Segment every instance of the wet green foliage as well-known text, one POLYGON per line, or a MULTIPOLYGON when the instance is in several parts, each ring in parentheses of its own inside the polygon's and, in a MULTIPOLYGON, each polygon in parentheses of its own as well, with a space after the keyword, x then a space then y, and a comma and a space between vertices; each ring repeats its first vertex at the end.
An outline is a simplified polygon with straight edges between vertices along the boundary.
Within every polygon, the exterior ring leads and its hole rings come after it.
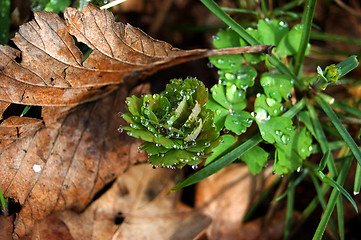
POLYGON ((128 135, 139 138, 145 141, 139 149, 146 151, 149 156, 148 160, 152 165, 171 168, 180 168, 186 165, 190 165, 194 168, 212 153, 212 149, 219 144, 219 133, 214 124, 214 112, 204 106, 208 98, 208 92, 203 83, 195 79, 188 78, 184 80, 174 79, 167 85, 165 90, 159 94, 150 94, 144 95, 140 98, 133 96, 127 98, 126 102, 128 112, 124 113, 123 118, 130 124, 121 128, 127 131, 128 135))

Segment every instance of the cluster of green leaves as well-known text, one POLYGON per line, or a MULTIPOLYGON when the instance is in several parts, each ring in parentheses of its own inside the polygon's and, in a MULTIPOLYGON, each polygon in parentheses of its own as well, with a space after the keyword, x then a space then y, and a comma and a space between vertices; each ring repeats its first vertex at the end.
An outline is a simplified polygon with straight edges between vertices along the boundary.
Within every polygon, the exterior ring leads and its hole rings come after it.
MULTIPOLYGON (((309 133, 305 128, 295 129, 291 119, 281 116, 285 109, 284 105, 290 104, 289 100, 293 85, 293 79, 286 74, 265 72, 260 77, 260 84, 264 91, 258 89, 254 105, 253 112, 244 111, 247 105, 246 92, 248 88, 253 87, 258 73, 254 65, 266 60, 267 56, 260 54, 245 54, 241 55, 213 56, 208 60, 218 69, 219 83, 212 87, 207 107, 216 112, 215 123, 219 131, 225 128, 238 135, 245 133, 255 119, 264 142, 275 145, 274 157, 275 161, 273 171, 278 174, 282 175, 296 170, 302 166, 302 161, 310 155, 312 139, 309 133)), ((250 29, 245 30, 263 44, 278 46, 274 49, 278 55, 282 57, 295 55, 298 50, 302 28, 298 24, 290 30, 284 22, 276 20, 258 20, 257 29, 250 29)), ((220 30, 213 39, 214 47, 219 48, 224 48, 246 46, 247 42, 231 29, 220 30)), ((241 157, 247 164, 252 173, 259 173, 262 169, 262 165, 267 162, 268 154, 254 147, 246 156, 241 157), (248 154, 259 162, 255 164, 247 158, 248 154)), ((228 150, 221 146, 214 152, 228 150)), ((233 141, 229 137, 225 140, 233 141)), ((271 69, 275 68, 268 64, 271 69)))
MULTIPOLYGON (((268 154, 261 146, 272 144, 274 148, 273 170, 279 174, 289 173, 289 188, 279 199, 287 195, 287 207, 284 238, 289 237, 292 217, 295 187, 307 176, 311 179, 318 194, 304 211, 303 218, 309 216, 319 202, 325 210, 313 239, 321 239, 329 221, 333 232, 344 238, 342 193, 358 211, 355 202, 343 186, 353 158, 346 154, 351 151, 358 162, 354 185, 354 194, 358 194, 361 184, 361 151, 339 118, 356 117, 361 118, 361 112, 358 108, 361 100, 358 100, 356 106, 347 105, 347 99, 342 102, 335 101, 332 97, 321 93, 327 86, 332 85, 358 65, 357 57, 351 56, 339 64, 327 66, 324 70, 319 66, 312 77, 302 75, 303 60, 310 48, 309 42, 314 11, 316 4, 316 0, 308 0, 305 6, 302 23, 289 29, 284 22, 277 20, 259 20, 256 29, 245 29, 236 22, 212 0, 201 0, 211 11, 228 25, 229 29, 223 30, 214 37, 214 44, 216 48, 263 44, 272 44, 276 46, 273 56, 251 55, 247 54, 216 57, 211 57, 210 62, 219 69, 219 83, 212 88, 207 107, 216 111, 215 123, 218 130, 227 129, 234 133, 222 136, 224 143, 214 149, 214 154, 208 158, 203 168, 176 186, 171 190, 176 190, 195 183, 217 172, 222 168, 239 159, 245 162, 252 173, 257 173, 266 160, 268 154), (317 166, 308 160, 308 156, 313 153, 322 153, 323 157, 317 166), (253 122, 257 124, 258 130, 247 135, 247 139, 242 139, 242 135, 253 122), (336 205, 337 211, 338 233, 330 217, 336 205), (260 72, 254 68, 264 60, 269 72, 260 72), (336 161, 330 152, 338 148, 341 158, 336 161), (334 188, 326 204, 324 197, 330 187, 334 188), (321 124, 318 117, 324 113, 329 121, 321 124), (333 142, 329 140, 329 133, 338 140, 333 142), (297 93, 290 102, 290 92, 297 93), (332 107, 342 110, 344 112, 335 112, 332 107), (301 169, 303 174, 293 173, 301 169), (254 102, 253 109, 249 105, 254 102), (315 143, 311 146, 313 139, 315 143)), ((299 4, 304 1, 290 1, 281 12, 299 4)), ((265 16, 271 16, 266 8, 265 1, 261 1, 262 11, 265 16)), ((243 13, 248 13, 260 16, 256 12, 239 10, 243 13)), ((325 34, 324 40, 328 40, 325 34)))
POLYGON ((174 79, 167 85, 165 90, 159 94, 150 94, 144 95, 140 98, 133 96, 126 99, 127 108, 127 112, 123 114, 123 118, 130 124, 121 128, 127 131, 128 135, 143 139, 145 142, 141 145, 141 149, 146 151, 149 156, 148 160, 152 165, 171 168, 180 168, 186 165, 190 165, 194 168, 211 154, 213 148, 219 144, 219 133, 214 124, 214 112, 205 107, 208 97, 208 92, 203 83, 195 79, 188 78, 184 80, 174 79))

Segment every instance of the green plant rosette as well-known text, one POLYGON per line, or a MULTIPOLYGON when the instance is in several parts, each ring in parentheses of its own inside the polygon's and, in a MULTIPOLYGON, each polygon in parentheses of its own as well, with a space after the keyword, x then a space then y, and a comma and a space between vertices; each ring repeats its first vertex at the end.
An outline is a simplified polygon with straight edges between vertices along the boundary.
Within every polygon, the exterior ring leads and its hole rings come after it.
POLYGON ((203 83, 195 79, 188 78, 184 80, 176 79, 171 80, 164 91, 159 94, 150 94, 144 95, 140 98, 134 96, 126 98, 127 112, 123 114, 124 120, 128 122, 130 126, 123 126, 122 129, 126 130, 129 135, 146 141, 141 145, 141 149, 146 151, 149 156, 148 160, 152 165, 156 166, 172 168, 181 168, 186 165, 190 165, 194 168, 212 153, 212 149, 218 145, 220 141, 219 134, 214 124, 214 112, 204 106, 208 99, 208 92, 203 83))

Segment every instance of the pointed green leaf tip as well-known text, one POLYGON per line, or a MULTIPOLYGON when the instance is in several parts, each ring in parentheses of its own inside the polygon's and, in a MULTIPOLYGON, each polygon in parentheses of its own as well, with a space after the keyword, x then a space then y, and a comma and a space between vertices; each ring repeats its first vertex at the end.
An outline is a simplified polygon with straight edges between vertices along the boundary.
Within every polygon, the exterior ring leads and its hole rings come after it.
POLYGON ((127 108, 127 112, 123 114, 123 119, 130 124, 121 128, 127 131, 128 135, 139 138, 145 141, 141 146, 141 149, 146 151, 149 156, 148 160, 152 165, 170 168, 180 168, 186 165, 190 165, 195 167, 211 154, 213 149, 219 144, 219 133, 214 124, 214 114, 213 110, 207 109, 205 105, 208 99, 208 91, 202 82, 195 79, 188 78, 184 80, 178 79, 171 80, 164 91, 159 94, 150 94, 144 95, 140 98, 133 96, 126 99, 127 108))

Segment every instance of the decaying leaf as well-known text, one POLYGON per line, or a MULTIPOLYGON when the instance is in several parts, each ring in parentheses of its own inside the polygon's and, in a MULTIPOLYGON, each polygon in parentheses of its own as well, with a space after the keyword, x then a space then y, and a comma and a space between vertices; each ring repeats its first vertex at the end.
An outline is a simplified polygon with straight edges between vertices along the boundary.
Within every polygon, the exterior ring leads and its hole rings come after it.
POLYGON ((185 210, 177 205, 179 198, 179 192, 169 195, 165 195, 174 184, 178 175, 175 171, 171 171, 164 169, 153 170, 149 171, 149 164, 142 164, 134 167, 118 178, 109 190, 87 208, 86 211, 80 214, 70 211, 66 211, 58 214, 58 217, 64 221, 68 227, 74 239, 192 239, 195 237, 208 226, 210 222, 210 218, 202 214, 196 212, 185 210))
POLYGON ((136 162, 146 160, 146 156, 135 153, 139 144, 116 131, 121 123, 116 113, 124 111, 124 101, 130 90, 137 85, 139 79, 167 66, 215 54, 234 54, 239 52, 268 51, 273 48, 269 46, 244 47, 244 49, 206 50, 194 50, 186 51, 174 48, 170 44, 153 39, 140 30, 129 25, 115 22, 113 14, 89 4, 80 12, 72 8, 67 8, 64 13, 64 20, 54 13, 46 12, 35 12, 34 20, 20 27, 13 40, 18 49, 0 45, 0 112, 1 120, 6 109, 13 104, 41 106, 41 119, 11 117, 2 121, 0 125, 0 158, 2 166, 0 170, 0 186, 6 198, 11 198, 19 202, 22 208, 16 217, 13 237, 23 237, 31 232, 33 223, 53 213, 66 209, 83 210, 97 192, 136 162), (89 49, 86 55, 81 52, 76 43, 85 44, 89 49))

